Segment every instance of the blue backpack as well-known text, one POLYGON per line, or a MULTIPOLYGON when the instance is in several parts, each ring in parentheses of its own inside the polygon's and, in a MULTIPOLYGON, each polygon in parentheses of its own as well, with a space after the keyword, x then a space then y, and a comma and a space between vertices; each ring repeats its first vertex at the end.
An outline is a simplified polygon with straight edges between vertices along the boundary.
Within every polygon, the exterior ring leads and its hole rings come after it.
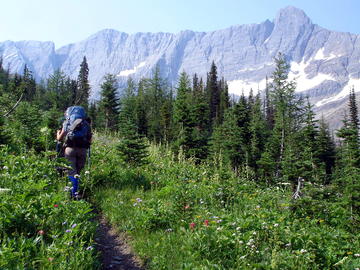
POLYGON ((64 128, 67 133, 65 141, 66 146, 73 147, 88 148, 90 147, 91 133, 91 128, 89 123, 87 119, 86 113, 83 107, 79 106, 72 106, 67 109, 65 115, 66 119, 64 123, 64 128))

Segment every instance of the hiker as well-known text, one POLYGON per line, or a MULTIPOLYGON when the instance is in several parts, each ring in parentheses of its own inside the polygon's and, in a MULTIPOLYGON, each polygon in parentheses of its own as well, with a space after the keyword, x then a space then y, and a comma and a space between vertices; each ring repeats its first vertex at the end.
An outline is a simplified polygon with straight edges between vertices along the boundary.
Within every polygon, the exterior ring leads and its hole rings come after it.
POLYGON ((72 184, 71 197, 75 198, 79 198, 78 192, 79 188, 79 184, 80 172, 84 168, 86 161, 86 156, 90 147, 92 134, 90 124, 90 119, 86 115, 84 108, 80 106, 73 106, 68 108, 65 112, 65 120, 63 123, 62 129, 57 131, 57 135, 56 137, 57 141, 64 141, 64 156, 71 164, 72 169, 68 173, 69 180, 72 184))

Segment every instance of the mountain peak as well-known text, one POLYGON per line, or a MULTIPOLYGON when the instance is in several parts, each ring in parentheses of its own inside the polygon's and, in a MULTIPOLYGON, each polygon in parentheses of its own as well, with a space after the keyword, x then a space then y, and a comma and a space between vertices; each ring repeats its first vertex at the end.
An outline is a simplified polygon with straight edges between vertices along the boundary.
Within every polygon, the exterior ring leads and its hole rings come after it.
POLYGON ((293 6, 288 6, 279 10, 274 21, 276 25, 277 24, 292 22, 298 24, 310 24, 312 23, 310 19, 303 10, 297 8, 293 6))

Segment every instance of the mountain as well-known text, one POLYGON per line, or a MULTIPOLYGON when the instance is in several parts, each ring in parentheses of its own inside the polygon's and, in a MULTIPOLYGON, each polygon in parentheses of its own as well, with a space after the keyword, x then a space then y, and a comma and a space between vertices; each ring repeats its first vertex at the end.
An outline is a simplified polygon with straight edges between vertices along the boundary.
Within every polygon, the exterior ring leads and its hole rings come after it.
POLYGON ((21 73, 26 63, 37 79, 46 78, 56 70, 60 69, 72 77, 76 79, 83 56, 87 57, 90 72, 89 76, 92 86, 92 98, 98 98, 100 85, 105 74, 110 73, 117 75, 120 85, 124 85, 129 76, 137 79, 150 76, 155 66, 159 66, 163 77, 167 78, 170 84, 175 85, 180 72, 185 71, 189 74, 197 73, 201 77, 205 78, 213 60, 217 64, 219 76, 224 76, 228 82, 230 92, 239 95, 243 92, 248 93, 251 87, 254 91, 265 89, 266 76, 271 76, 274 66, 274 58, 280 51, 285 55, 291 66, 290 77, 297 80, 297 92, 308 96, 315 105, 315 110, 330 120, 332 128, 338 127, 350 88, 354 86, 356 91, 360 91, 360 35, 331 31, 314 24, 302 10, 290 6, 280 10, 273 21, 267 20, 259 24, 237 25, 221 30, 209 32, 196 32, 188 30, 176 34, 168 33, 144 33, 128 34, 114 30, 107 29, 99 32, 82 41, 56 49, 54 43, 34 41, 6 41, 0 43, 0 55, 2 55, 4 67, 9 67, 11 71, 21 73))

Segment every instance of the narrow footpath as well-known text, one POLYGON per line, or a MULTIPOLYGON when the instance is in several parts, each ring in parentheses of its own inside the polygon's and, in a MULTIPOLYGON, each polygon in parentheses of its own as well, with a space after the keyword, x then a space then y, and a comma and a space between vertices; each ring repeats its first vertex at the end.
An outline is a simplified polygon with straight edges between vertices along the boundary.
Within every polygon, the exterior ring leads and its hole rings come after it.
POLYGON ((143 268, 140 259, 135 256, 132 252, 131 248, 127 243, 126 236, 123 234, 118 232, 107 222, 103 216, 100 216, 98 219, 99 225, 97 230, 95 239, 97 248, 101 255, 102 270, 143 270, 146 268, 143 268))

